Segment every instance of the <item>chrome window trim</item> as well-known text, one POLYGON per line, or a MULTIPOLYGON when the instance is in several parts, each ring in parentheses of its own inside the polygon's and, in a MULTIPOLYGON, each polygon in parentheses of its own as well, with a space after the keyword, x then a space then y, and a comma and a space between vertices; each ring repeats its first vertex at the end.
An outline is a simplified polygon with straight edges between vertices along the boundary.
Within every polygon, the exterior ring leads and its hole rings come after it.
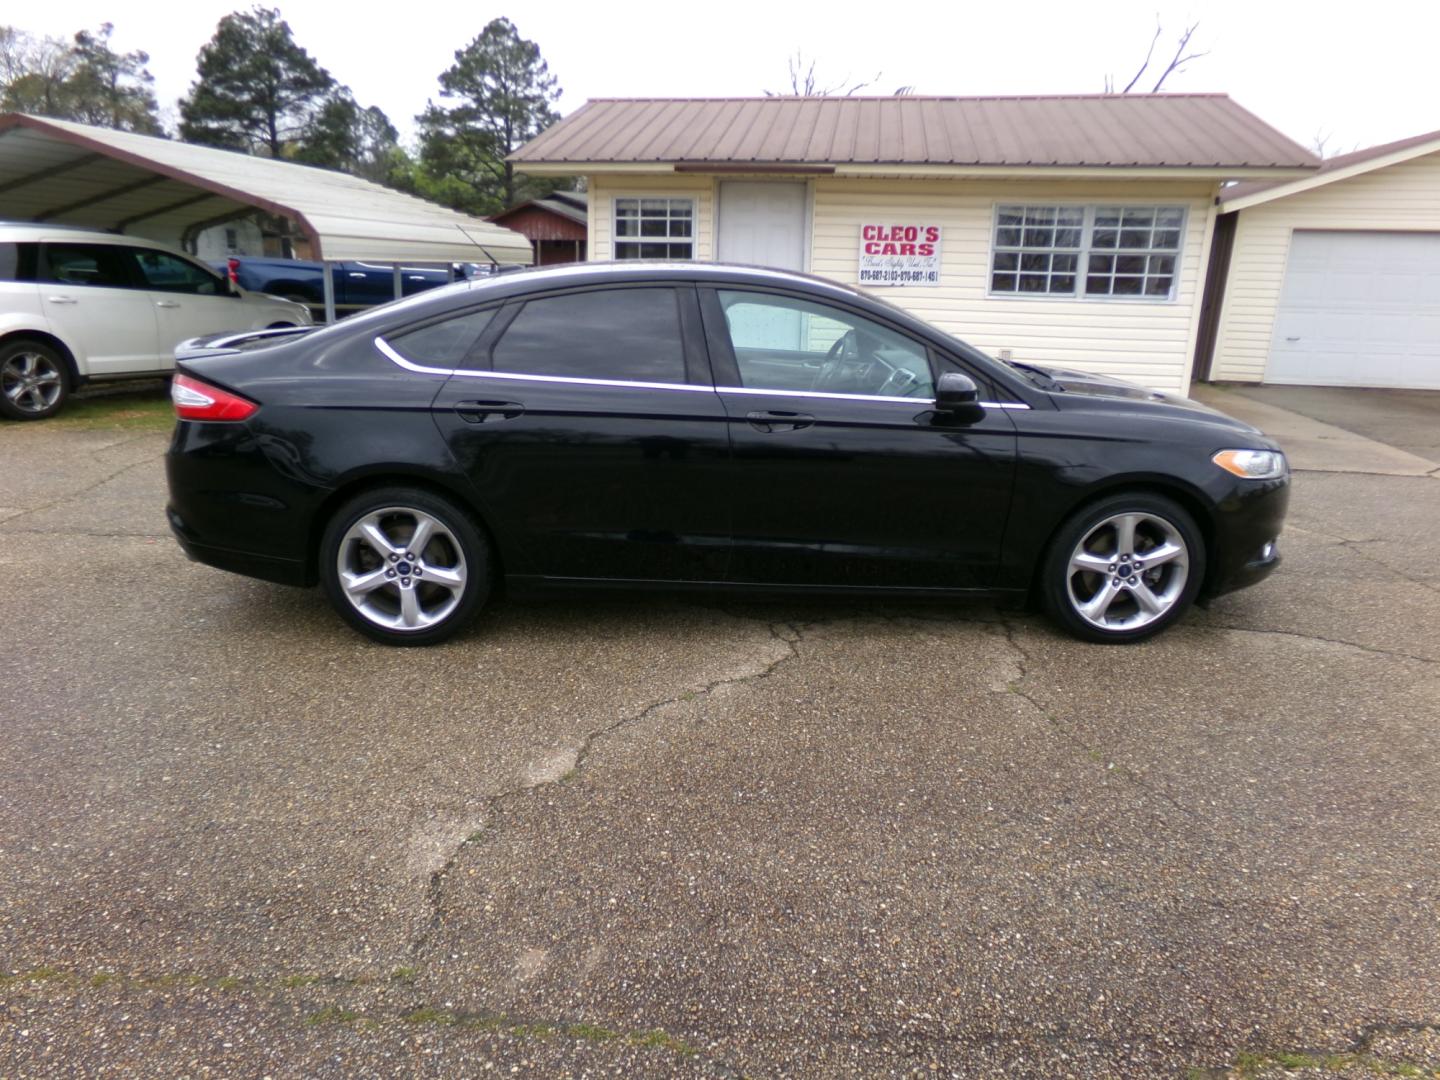
MULTIPOLYGON (((718 386, 714 388, 720 393, 732 393, 756 396, 774 396, 901 403, 912 405, 934 405, 934 399, 812 391, 794 390, 775 390, 745 387, 718 386)), ((977 403, 980 407, 1002 409, 1027 410, 1031 407, 1025 403, 981 401, 977 403)))
POLYGON ((413 363, 402 356, 378 335, 374 340, 375 347, 389 359, 404 369, 420 373, 452 376, 581 385, 652 389, 710 393, 715 391, 713 387, 690 384, 683 384, 544 375, 513 372, 480 371, 461 368, 450 369, 429 367, 413 363))
MULTIPOLYGON (((616 380, 430 367, 414 363, 401 355, 379 335, 372 340, 378 351, 403 369, 424 374, 552 383, 697 392, 735 393, 749 395, 889 402, 913 405, 934 405, 934 398, 916 398, 809 391, 769 390, 754 388, 616 380)), ((981 401, 977 403, 980 407, 1008 410, 1027 410, 1031 407, 1026 403, 981 401)))

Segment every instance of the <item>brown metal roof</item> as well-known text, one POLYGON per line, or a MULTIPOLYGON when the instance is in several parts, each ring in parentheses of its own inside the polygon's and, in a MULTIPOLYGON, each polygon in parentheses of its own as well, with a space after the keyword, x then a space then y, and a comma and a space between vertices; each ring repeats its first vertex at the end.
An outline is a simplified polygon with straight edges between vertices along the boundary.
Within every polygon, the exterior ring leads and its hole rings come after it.
MULTIPOLYGON (((1440 145, 1440 129, 1336 156, 1323 160, 1316 174, 1321 175, 1388 156, 1402 151, 1420 148, 1433 144, 1440 145)), ((1228 203, 1260 192, 1287 185, 1289 181, 1260 180, 1244 182, 1225 188, 1219 197, 1221 203, 1228 203)))
POLYGON ((517 164, 603 163, 866 165, 1197 167, 1202 168, 1309 168, 1320 164, 1315 156, 1222 94, 1111 95, 1034 97, 782 97, 702 99, 595 99, 542 133, 510 157, 517 164))

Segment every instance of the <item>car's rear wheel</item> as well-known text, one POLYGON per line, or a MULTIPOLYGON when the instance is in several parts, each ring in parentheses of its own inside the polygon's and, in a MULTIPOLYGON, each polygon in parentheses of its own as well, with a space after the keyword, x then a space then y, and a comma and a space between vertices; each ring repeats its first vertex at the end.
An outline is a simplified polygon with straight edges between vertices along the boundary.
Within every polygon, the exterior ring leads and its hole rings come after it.
POLYGON ((1072 635, 1091 642, 1128 643, 1151 637, 1178 620, 1192 604, 1204 576, 1206 555, 1202 536, 1191 515, 1172 500, 1146 491, 1111 495, 1081 509, 1063 524, 1050 545, 1042 572, 1041 591, 1046 610, 1072 635))
POLYGON ((15 420, 38 420, 53 416, 63 407, 71 388, 67 362, 53 347, 38 341, 22 339, 0 346, 0 415, 15 420))
POLYGON ((489 595, 491 568, 490 549, 480 528, 461 508, 444 498, 421 489, 398 487, 368 491, 344 503, 329 520, 320 545, 320 575, 332 607, 352 626, 374 640, 393 645, 430 645, 451 637, 470 623, 489 595))

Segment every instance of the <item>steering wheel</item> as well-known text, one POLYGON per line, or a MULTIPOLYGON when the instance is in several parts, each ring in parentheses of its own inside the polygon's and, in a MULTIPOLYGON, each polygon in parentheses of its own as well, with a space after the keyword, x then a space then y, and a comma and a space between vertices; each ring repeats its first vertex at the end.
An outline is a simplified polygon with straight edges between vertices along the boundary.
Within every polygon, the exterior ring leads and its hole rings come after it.
POLYGON ((859 359, 858 334, 852 329, 847 331, 834 341, 830 347, 814 382, 814 389, 823 390, 837 381, 846 362, 859 359))

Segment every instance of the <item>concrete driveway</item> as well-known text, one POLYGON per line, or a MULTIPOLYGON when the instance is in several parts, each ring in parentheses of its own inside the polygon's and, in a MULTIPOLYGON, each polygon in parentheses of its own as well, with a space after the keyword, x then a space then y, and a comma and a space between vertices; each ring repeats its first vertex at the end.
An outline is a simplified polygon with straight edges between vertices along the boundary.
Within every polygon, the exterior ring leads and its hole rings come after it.
POLYGON ((1120 650, 1073 643, 1035 617, 979 605, 739 603, 716 599, 575 600, 495 609, 465 638, 435 650, 385 650, 346 630, 317 596, 189 565, 163 529, 162 424, 141 416, 0 426, 0 977, 0 1076, 436 1076, 1178 1076, 1431 1075, 1440 1058, 1440 478, 1301 471, 1279 574, 1145 645, 1120 650))

